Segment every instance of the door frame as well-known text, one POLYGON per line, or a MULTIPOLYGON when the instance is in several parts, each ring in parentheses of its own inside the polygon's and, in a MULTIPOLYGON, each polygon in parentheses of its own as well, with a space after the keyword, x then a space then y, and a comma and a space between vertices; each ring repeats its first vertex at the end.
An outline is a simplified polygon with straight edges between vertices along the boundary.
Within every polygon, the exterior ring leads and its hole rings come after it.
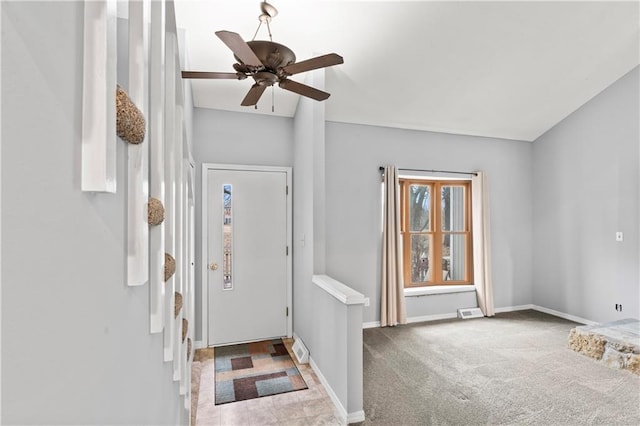
POLYGON ((209 338, 208 327, 209 319, 208 286, 208 266, 209 262, 208 249, 208 201, 207 197, 208 189, 208 170, 233 171, 286 172, 286 181, 288 192, 286 199, 286 204, 287 219, 286 224, 287 234, 286 239, 289 250, 286 261, 287 267, 286 303, 288 307, 287 328, 287 337, 292 337, 293 302, 292 292, 293 273, 292 216, 292 167, 242 165, 215 163, 202 163, 201 188, 201 291, 201 309, 202 313, 201 320, 202 343, 204 347, 209 347, 209 338))

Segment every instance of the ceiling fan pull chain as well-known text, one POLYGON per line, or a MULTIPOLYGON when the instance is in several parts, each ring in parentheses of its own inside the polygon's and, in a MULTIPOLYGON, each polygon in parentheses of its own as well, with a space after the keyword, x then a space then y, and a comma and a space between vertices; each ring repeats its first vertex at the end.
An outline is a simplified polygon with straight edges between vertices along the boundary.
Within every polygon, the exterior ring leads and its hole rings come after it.
POLYGON ((274 106, 274 86, 271 86, 272 90, 272 112, 274 112, 275 111, 274 106))

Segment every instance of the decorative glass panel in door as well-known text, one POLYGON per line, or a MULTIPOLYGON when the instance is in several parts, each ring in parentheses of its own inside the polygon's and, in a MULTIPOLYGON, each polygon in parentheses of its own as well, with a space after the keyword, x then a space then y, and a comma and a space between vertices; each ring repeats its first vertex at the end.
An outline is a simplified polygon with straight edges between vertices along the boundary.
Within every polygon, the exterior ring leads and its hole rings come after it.
POLYGON ((222 226, 223 244, 223 290, 233 290, 232 271, 233 241, 233 221, 232 198, 232 185, 228 184, 223 184, 223 222, 222 226))

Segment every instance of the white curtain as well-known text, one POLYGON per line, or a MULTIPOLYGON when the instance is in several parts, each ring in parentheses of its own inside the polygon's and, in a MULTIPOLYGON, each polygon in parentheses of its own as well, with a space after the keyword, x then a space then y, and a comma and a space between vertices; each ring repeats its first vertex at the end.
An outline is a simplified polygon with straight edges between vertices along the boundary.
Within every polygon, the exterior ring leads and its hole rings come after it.
POLYGON ((384 197, 382 263, 381 315, 381 326, 393 326, 406 323, 406 317, 402 268, 402 249, 400 231, 400 216, 399 183, 397 169, 393 166, 385 166, 384 171, 384 197))
POLYGON ((486 316, 495 316, 494 309, 491 262, 490 237, 489 203, 488 198, 487 178, 485 172, 476 172, 477 174, 472 177, 472 215, 474 280, 478 304, 482 312, 486 316))

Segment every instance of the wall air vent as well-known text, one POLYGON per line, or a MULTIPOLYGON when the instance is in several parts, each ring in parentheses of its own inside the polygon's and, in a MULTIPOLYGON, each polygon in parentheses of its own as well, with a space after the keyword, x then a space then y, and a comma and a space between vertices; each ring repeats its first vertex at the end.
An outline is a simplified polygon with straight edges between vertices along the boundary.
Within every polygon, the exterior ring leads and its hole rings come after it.
POLYGON ((297 359, 300 364, 305 364, 309 362, 309 351, 303 343, 301 339, 296 339, 292 348, 295 355, 297 359))
POLYGON ((479 318, 483 317, 483 315, 480 309, 476 307, 477 308, 459 308, 457 311, 457 317, 463 319, 475 318, 479 318))

